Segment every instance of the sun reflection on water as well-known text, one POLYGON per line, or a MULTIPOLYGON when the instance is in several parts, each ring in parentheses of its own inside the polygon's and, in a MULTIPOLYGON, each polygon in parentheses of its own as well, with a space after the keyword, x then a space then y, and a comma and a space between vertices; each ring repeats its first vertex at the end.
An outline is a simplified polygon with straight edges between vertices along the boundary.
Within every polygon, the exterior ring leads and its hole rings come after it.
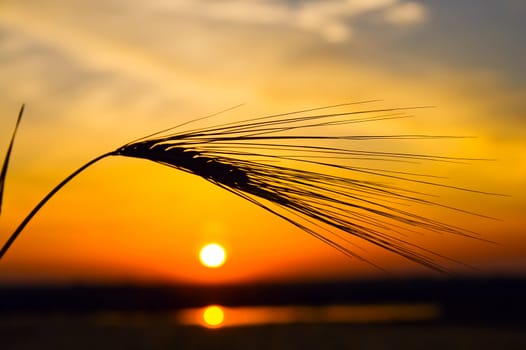
POLYGON ((224 320, 224 312, 222 308, 219 306, 214 305, 206 307, 202 313, 202 318, 204 322, 204 325, 211 328, 216 328, 221 326, 224 320))
POLYGON ((317 306, 292 306, 262 307, 227 307, 212 305, 204 308, 188 309, 177 312, 176 319, 179 324, 186 325, 199 325, 211 328, 273 324, 312 323, 378 323, 395 322, 426 321, 440 318, 441 310, 437 305, 429 304, 387 304, 385 305, 339 305, 317 306))

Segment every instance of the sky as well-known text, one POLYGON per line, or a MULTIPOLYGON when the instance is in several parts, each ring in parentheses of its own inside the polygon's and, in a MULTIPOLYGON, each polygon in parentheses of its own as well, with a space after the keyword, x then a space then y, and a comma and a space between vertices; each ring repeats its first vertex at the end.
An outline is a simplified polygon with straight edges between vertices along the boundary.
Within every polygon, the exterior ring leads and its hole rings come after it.
MULTIPOLYGON (((495 244, 453 236, 430 235, 412 238, 435 251, 474 266, 477 270, 455 265, 460 274, 523 274, 526 269, 526 129, 526 48, 524 44, 526 5, 522 0, 487 1, 317 0, 305 1, 213 0, 104 0, 1 0, 0 9, 0 150, 6 150, 21 102, 28 104, 11 159, 0 223, 0 238, 4 241, 33 206, 62 178, 90 159, 138 137, 239 104, 245 105, 214 119, 216 123, 328 105, 380 99, 373 107, 435 106, 414 112, 415 118, 388 123, 360 124, 360 132, 410 133, 471 136, 475 138, 447 143, 414 141, 403 146, 417 152, 443 155, 494 159, 460 166, 446 165, 424 167, 424 172, 445 174, 450 184, 501 193, 509 196, 478 196, 467 193, 439 193, 446 203, 495 217, 499 221, 440 213, 430 209, 429 214, 469 228, 495 244)), ((81 283, 122 281, 141 282, 230 283, 272 281, 433 276, 437 274, 383 250, 354 241, 360 254, 385 268, 386 272, 345 256, 275 216, 199 178, 142 160, 114 158, 101 162, 78 177, 47 204, 33 220, 0 263, 0 283, 81 283), (223 267, 213 270, 202 267, 196 257, 201 246, 212 241, 224 244, 229 258, 223 267)), ((355 129, 340 129, 333 132, 354 133, 355 129)))

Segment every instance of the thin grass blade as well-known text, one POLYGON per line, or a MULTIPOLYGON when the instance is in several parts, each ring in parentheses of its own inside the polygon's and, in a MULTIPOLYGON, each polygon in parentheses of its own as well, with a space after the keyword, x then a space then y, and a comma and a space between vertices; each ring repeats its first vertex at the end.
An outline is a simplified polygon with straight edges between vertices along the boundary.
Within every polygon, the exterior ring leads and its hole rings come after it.
POLYGON ((17 131, 21 121, 25 106, 25 104, 22 104, 18 116, 12 136, 6 154, 2 167, 0 174, 0 215, 2 211, 3 196, 5 186, 5 182, 7 174, 10 157, 13 147, 17 131))

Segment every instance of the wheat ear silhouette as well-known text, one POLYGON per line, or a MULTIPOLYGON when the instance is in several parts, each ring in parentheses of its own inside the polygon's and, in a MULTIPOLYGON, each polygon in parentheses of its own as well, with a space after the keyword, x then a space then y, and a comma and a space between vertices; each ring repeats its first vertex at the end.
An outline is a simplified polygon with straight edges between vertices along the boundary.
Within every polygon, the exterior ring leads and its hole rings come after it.
MULTIPOLYGON (((390 170, 384 167, 364 167, 349 165, 349 161, 374 161, 382 164, 406 162, 461 162, 482 159, 460 158, 411 153, 383 152, 341 147, 340 144, 387 140, 412 140, 458 138, 453 136, 411 135, 353 135, 333 136, 316 133, 322 128, 403 118, 408 117, 407 112, 422 107, 353 110, 336 113, 328 113, 329 108, 356 105, 372 101, 365 101, 272 115, 180 132, 173 131, 194 121, 187 122, 133 141, 91 160, 69 175, 46 195, 25 218, 0 250, 0 260, 32 218, 53 195, 84 170, 101 160, 111 156, 118 156, 145 159, 196 175, 278 216, 345 254, 380 268, 356 252, 346 234, 354 236, 439 272, 451 272, 441 261, 446 261, 461 263, 412 242, 405 236, 416 230, 460 235, 481 240, 475 233, 419 214, 410 208, 432 206, 478 216, 489 217, 439 203, 429 199, 428 194, 411 189, 416 185, 446 188, 480 194, 496 194, 439 183, 438 177, 432 175, 390 170), (399 187, 381 182, 360 179, 358 175, 400 181, 408 186, 399 187), (331 142, 337 142, 339 146, 330 146, 331 142)), ((16 132, 15 128, 0 178, 0 192, 3 187, 10 153, 16 132)), ((17 122, 18 127, 23 111, 23 106, 17 122)))

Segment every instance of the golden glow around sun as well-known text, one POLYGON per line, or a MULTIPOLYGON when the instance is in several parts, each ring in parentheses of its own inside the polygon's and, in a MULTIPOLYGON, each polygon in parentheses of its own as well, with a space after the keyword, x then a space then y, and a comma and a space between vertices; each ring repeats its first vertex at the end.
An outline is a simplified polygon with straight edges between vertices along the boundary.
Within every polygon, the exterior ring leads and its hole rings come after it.
POLYGON ((220 245, 216 243, 211 243, 202 247, 199 254, 199 258, 201 263, 205 266, 211 268, 217 268, 221 266, 225 263, 226 259, 226 253, 224 248, 220 245))
POLYGON ((206 326, 213 327, 218 327, 223 323, 224 319, 224 313, 222 308, 218 306, 212 305, 214 306, 209 306, 204 310, 203 315, 203 322, 204 320, 206 326))

